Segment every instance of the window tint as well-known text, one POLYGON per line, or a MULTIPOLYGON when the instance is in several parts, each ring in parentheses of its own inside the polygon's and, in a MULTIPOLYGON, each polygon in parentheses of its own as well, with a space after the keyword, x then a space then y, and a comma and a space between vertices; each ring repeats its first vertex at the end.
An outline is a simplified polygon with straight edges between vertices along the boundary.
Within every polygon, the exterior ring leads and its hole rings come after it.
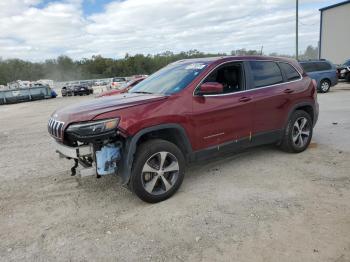
POLYGON ((287 81, 291 81, 300 79, 300 75, 299 74, 294 67, 287 63, 279 63, 279 64, 287 79, 287 81))
POLYGON ((252 61, 250 62, 249 62, 253 76, 254 84, 255 84, 255 88, 282 83, 283 81, 282 75, 280 69, 276 63, 275 62, 263 61, 252 61))
POLYGON ((313 72, 317 71, 317 70, 316 66, 314 62, 302 62, 304 63, 300 63, 303 68, 306 72, 313 72))
POLYGON ((222 84, 224 88, 223 89, 223 93, 231 93, 241 91, 243 90, 243 80, 242 82, 243 74, 242 67, 241 63, 231 63, 222 66, 218 68, 211 73, 207 76, 203 83, 210 82, 217 82, 222 84))
POLYGON ((322 61, 318 62, 305 62, 301 63, 302 66, 306 72, 313 72, 320 71, 331 70, 332 68, 331 64, 327 62, 323 62, 322 61))
POLYGON ((319 72, 320 71, 331 70, 332 67, 331 66, 328 62, 316 62, 316 66, 319 72))

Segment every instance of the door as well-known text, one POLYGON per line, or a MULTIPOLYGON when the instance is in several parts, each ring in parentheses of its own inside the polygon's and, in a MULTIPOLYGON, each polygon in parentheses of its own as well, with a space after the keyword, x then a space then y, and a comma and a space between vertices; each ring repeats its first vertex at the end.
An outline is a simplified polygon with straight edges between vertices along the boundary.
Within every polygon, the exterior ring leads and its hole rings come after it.
POLYGON ((234 141, 239 142, 244 138, 249 138, 252 125, 252 118, 253 102, 249 94, 245 92, 245 76, 243 63, 238 62, 222 64, 211 72, 201 83, 212 82, 217 82, 223 84, 223 91, 219 93, 208 94, 204 95, 200 94, 200 84, 195 91, 193 98, 193 110, 192 121, 196 131, 196 137, 195 150, 199 150, 221 145, 225 143, 234 141))
MULTIPOLYGON (((249 88, 254 99, 255 104, 254 108, 253 131, 253 136, 258 137, 261 135, 266 135, 265 139, 269 138, 269 134, 279 133, 284 127, 293 98, 297 90, 298 82, 301 78, 301 76, 294 67, 287 63, 283 62, 279 63, 272 61, 249 61, 249 72, 251 79, 249 88)), ((275 138, 270 136, 271 140, 275 138)), ((270 142, 266 140, 265 143, 270 142)))

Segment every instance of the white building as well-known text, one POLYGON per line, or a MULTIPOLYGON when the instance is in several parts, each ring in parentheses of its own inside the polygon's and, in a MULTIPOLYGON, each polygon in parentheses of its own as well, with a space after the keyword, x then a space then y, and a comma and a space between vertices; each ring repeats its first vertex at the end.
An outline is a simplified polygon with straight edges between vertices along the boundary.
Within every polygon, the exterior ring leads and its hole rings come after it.
POLYGON ((342 64, 345 60, 350 59, 350 1, 345 1, 340 3, 325 7, 320 10, 321 14, 320 25, 319 55, 320 59, 326 59, 336 64, 342 64))

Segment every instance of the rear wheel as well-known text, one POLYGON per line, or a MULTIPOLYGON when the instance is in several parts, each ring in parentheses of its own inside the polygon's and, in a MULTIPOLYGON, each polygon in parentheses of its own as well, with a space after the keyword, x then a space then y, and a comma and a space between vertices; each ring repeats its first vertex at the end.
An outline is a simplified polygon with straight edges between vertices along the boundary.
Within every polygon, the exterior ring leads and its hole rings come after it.
POLYGON ((167 141, 158 139, 154 139, 141 144, 137 152, 133 166, 129 185, 132 191, 142 200, 150 203, 154 203, 162 201, 172 196, 179 188, 183 180, 184 176, 185 162, 183 154, 176 145, 167 141))
POLYGON ((307 148, 310 143, 312 137, 313 131, 313 125, 311 117, 308 113, 302 110, 296 110, 290 118, 282 140, 281 147, 284 151, 295 153, 299 153, 303 151, 307 148))
POLYGON ((329 90, 331 86, 331 84, 329 80, 324 79, 324 81, 323 79, 320 83, 320 86, 319 90, 321 93, 325 93, 329 92, 329 90))

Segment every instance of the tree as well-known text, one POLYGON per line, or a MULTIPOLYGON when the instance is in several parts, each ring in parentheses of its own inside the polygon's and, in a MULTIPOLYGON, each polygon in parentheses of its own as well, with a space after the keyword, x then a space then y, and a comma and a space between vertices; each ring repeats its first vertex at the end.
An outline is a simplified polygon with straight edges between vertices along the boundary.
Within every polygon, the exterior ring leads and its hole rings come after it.
MULTIPOLYGON (((70 57, 62 55, 55 59, 49 59, 41 63, 36 63, 25 61, 18 59, 12 59, 4 60, 0 58, 0 84, 5 84, 12 81, 19 80, 37 80, 41 78, 45 78, 60 81, 87 79, 104 78, 119 76, 128 76, 138 74, 150 74, 175 61, 184 59, 227 55, 224 53, 205 53, 193 48, 193 50, 185 51, 179 53, 175 53, 168 51, 153 55, 149 54, 147 55, 141 54, 131 55, 126 53, 124 58, 118 59, 105 58, 100 55, 95 55, 90 58, 84 58, 80 60, 74 61, 70 57)), ((318 54, 318 47, 308 46, 305 51, 300 57, 302 59, 316 59, 318 54)), ((248 50, 244 49, 231 50, 231 55, 258 55, 261 51, 253 50, 248 50)), ((291 56, 272 53, 273 56, 282 56, 291 57, 291 56)))

